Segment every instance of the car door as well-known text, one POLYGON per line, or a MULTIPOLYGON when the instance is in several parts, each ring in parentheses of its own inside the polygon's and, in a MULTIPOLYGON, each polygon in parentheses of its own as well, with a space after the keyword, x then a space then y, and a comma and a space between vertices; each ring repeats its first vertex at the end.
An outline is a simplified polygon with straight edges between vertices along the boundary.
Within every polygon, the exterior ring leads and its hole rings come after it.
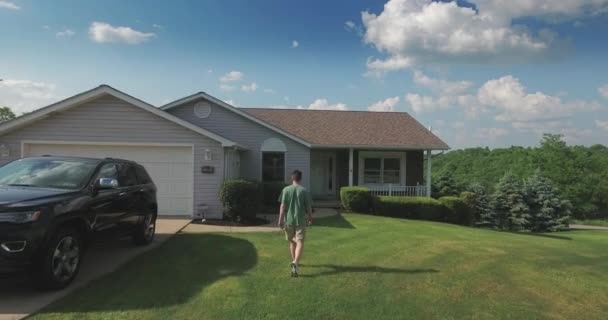
POLYGON ((138 197, 139 186, 134 166, 127 162, 118 164, 118 180, 121 187, 118 195, 120 203, 121 201, 125 209, 123 213, 118 219, 121 227, 129 228, 138 222, 138 214, 140 211, 138 197))
MULTIPOLYGON (((121 193, 120 182, 119 187, 115 189, 111 189, 99 190, 91 196, 89 208, 94 231, 101 231, 109 229, 113 227, 118 223, 119 217, 123 215, 125 210, 125 203, 120 201, 119 193, 121 193)), ((105 178, 118 179, 118 168, 116 163, 106 163, 101 166, 92 182, 95 183, 101 178, 105 178)))

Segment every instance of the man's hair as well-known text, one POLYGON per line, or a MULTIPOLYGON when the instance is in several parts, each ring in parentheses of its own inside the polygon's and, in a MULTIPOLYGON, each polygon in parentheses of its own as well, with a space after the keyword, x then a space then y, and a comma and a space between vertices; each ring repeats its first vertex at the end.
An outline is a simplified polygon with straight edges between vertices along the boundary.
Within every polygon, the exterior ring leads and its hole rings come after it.
POLYGON ((294 170, 291 175, 292 180, 297 181, 297 182, 301 181, 302 177, 302 172, 299 170, 294 170))

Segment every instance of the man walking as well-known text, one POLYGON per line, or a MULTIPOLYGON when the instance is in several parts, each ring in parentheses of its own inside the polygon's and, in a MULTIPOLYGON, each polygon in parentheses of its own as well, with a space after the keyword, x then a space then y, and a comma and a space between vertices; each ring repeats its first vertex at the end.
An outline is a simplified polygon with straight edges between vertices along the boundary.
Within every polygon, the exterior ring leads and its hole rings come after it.
POLYGON ((310 195, 306 189, 300 185, 302 176, 302 172, 298 170, 294 170, 291 176, 292 185, 285 187, 282 191, 280 198, 280 210, 278 224, 281 229, 284 229, 287 241, 289 241, 289 246, 292 259, 291 268, 291 273, 292 277, 297 277, 299 273, 299 261, 302 254, 305 236, 306 226, 312 224, 312 205, 310 195))

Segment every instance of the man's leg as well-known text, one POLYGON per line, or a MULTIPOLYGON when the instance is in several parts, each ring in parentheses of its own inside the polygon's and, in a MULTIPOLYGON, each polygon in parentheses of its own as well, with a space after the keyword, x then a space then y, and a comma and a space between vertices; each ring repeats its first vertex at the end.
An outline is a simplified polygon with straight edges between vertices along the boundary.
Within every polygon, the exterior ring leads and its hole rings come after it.
POLYGON ((300 258, 302 254, 304 243, 304 241, 298 239, 296 243, 295 252, 294 262, 297 264, 299 264, 300 258))
POLYGON ((296 242, 292 241, 294 240, 289 240, 289 245, 292 261, 292 262, 296 260, 296 242))

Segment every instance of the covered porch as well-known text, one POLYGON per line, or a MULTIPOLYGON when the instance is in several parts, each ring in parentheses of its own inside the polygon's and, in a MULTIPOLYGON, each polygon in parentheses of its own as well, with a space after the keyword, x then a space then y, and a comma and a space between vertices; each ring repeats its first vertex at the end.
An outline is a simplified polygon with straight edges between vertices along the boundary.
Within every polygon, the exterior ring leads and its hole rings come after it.
POLYGON ((364 186, 370 189, 373 195, 384 196, 431 196, 431 150, 411 149, 401 149, 393 148, 380 150, 371 148, 353 148, 316 148, 311 150, 310 175, 312 196, 316 203, 320 201, 330 202, 339 200, 339 192, 341 187, 350 186, 364 186), (424 161, 427 161, 426 173, 424 170, 424 161))

